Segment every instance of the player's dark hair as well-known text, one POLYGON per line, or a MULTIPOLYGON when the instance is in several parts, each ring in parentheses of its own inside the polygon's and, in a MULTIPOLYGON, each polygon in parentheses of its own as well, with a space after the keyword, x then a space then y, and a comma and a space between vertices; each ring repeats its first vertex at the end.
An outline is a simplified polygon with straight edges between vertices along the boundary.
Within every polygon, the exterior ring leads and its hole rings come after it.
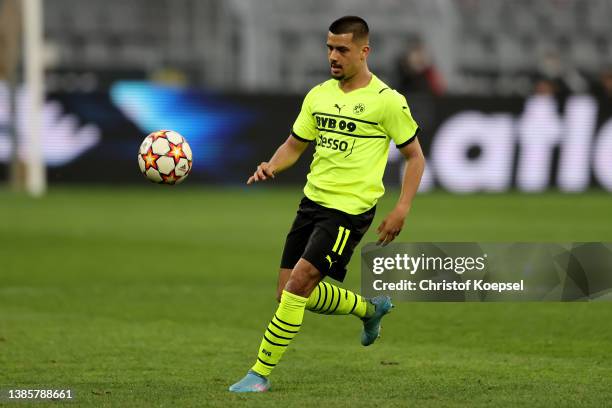
POLYGON ((368 37, 369 33, 369 28, 367 22, 363 19, 357 16, 345 16, 336 20, 330 25, 329 30, 332 34, 344 34, 353 33, 353 40, 360 40, 368 37))

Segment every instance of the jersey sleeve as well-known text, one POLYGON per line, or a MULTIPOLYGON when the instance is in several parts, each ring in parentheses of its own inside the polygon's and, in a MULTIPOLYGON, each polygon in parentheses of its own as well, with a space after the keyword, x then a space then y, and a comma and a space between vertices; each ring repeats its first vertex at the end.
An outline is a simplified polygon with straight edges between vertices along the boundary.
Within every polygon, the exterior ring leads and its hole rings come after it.
POLYGON ((316 139, 317 133, 315 118, 312 114, 312 108, 311 103, 313 91, 312 89, 305 97, 299 114, 296 119, 291 130, 291 134, 298 139, 307 142, 313 141, 316 139))
POLYGON ((386 106, 382 124, 387 134, 394 142, 398 148, 402 147, 412 142, 415 138, 419 130, 417 123, 413 118, 407 103, 405 97, 394 91, 387 98, 385 106, 386 106))

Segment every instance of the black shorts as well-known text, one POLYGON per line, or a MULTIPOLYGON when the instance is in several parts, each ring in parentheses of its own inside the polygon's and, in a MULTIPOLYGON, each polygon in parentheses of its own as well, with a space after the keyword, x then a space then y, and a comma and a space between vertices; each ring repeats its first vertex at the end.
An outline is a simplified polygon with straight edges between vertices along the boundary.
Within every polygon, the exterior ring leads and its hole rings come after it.
POLYGON ((324 207, 305 197, 301 201, 293 224, 287 236, 281 262, 281 268, 293 269, 300 258, 304 258, 312 264, 324 275, 339 281, 343 281, 346 275, 346 269, 355 248, 372 223, 375 213, 375 207, 359 215, 353 215, 337 210, 324 207))

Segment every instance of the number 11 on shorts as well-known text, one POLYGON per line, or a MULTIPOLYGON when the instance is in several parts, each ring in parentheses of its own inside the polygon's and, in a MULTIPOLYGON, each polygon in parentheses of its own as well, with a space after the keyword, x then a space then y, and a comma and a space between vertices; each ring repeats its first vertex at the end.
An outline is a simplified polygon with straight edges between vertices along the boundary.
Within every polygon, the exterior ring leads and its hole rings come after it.
POLYGON ((347 242, 348 238, 350 234, 350 230, 345 228, 339 225, 338 230, 338 235, 332 250, 332 252, 336 252, 339 255, 341 255, 347 242))

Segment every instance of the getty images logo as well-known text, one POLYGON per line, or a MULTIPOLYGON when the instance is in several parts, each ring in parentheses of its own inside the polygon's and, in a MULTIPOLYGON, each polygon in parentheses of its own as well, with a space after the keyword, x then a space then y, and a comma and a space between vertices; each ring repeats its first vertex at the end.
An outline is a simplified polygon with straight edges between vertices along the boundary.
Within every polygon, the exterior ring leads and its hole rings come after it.
MULTIPOLYGON (((59 103, 55 101, 46 101, 43 108, 42 117, 42 148, 46 163, 51 166, 59 166, 69 163, 100 142, 100 129, 93 124, 81 125, 75 115, 65 113, 59 103)), ((0 83, 0 162, 9 162, 13 153, 12 141, 8 133, 9 103, 8 89, 4 83, 0 83)), ((28 129, 29 107, 28 98, 23 89, 20 89, 17 94, 16 130, 20 140, 19 144, 20 148, 19 153, 20 157, 24 158, 26 154, 28 129)))
POLYGON ((424 254, 417 256, 411 256, 405 253, 386 257, 377 257, 373 258, 372 267, 372 273, 379 275, 389 270, 405 271, 412 275, 419 271, 440 272, 444 271, 451 272, 461 275, 466 272, 477 271, 483 271, 486 267, 486 260, 488 256, 486 253, 481 256, 427 256, 424 254))

